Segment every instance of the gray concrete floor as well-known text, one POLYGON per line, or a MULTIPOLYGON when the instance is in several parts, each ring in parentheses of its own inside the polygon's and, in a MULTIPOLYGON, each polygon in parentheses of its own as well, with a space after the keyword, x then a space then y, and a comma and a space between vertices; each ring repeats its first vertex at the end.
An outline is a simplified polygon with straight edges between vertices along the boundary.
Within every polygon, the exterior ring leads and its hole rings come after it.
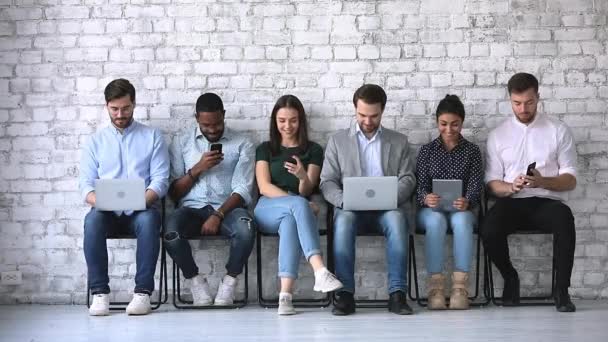
POLYGON ((533 307, 503 308, 491 306, 464 311, 431 312, 414 305, 415 316, 398 316, 381 309, 359 309, 355 315, 344 317, 331 316, 330 309, 300 309, 296 316, 278 317, 275 309, 262 309, 254 303, 243 309, 231 310, 175 310, 171 304, 166 304, 148 316, 131 317, 122 312, 113 312, 107 317, 89 317, 85 306, 37 305, 0 306, 0 342, 73 341, 140 341, 144 342, 201 341, 403 341, 573 341, 578 342, 595 341, 608 342, 608 301, 575 301, 579 311, 573 314, 557 313, 553 307, 533 307))

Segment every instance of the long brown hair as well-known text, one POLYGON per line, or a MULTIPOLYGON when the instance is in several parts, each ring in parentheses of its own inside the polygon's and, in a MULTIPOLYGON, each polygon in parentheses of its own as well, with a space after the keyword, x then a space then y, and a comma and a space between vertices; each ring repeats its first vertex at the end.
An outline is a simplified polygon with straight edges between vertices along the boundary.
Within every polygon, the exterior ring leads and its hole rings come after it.
POLYGON ((296 96, 287 94, 280 97, 275 104, 271 114, 270 127, 269 134, 270 132, 270 137, 269 141, 271 153, 273 155, 277 155, 280 153, 281 137, 276 121, 278 111, 283 108, 290 108, 295 109, 298 113, 298 146, 300 151, 302 152, 306 150, 308 146, 307 120, 304 108, 300 100, 296 96))

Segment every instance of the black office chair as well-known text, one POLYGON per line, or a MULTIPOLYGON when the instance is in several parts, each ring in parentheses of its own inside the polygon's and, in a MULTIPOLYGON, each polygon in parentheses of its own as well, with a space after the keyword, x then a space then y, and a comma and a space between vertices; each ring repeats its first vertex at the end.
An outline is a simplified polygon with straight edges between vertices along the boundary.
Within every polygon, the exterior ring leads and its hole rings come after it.
MULTIPOLYGON (((278 307, 279 300, 278 297, 272 298, 265 298, 263 292, 263 267, 264 263, 262 259, 263 257, 263 252, 262 243, 265 237, 278 237, 278 234, 263 233, 258 230, 256 238, 257 266, 257 279, 258 301, 259 305, 265 308, 273 308, 278 307)), ((327 307, 331 302, 331 294, 329 293, 320 298, 294 298, 292 301, 294 307, 327 307)), ((327 227, 324 229, 319 229, 319 235, 327 237, 327 245, 326 254, 328 266, 332 264, 331 259, 333 253, 331 249, 331 245, 327 227)), ((319 205, 320 209, 319 216, 323 216, 323 209, 327 207, 324 200, 320 195, 315 193, 311 196, 311 200, 319 205)))
MULTIPOLYGON (((248 281, 248 262, 245 263, 244 272, 244 295, 242 299, 236 299, 232 305, 224 305, 220 306, 212 305, 193 305, 193 301, 182 298, 180 269, 177 264, 173 260, 173 286, 172 297, 174 306, 179 309, 215 309, 240 308, 245 307, 248 303, 248 294, 249 290, 248 281)), ((215 236, 203 236, 187 237, 188 240, 229 240, 228 237, 219 235, 215 236)))
MULTIPOLYGON (((163 235, 165 220, 165 201, 164 197, 161 201, 161 229, 160 236, 161 244, 160 251, 161 255, 160 266, 160 272, 158 292, 158 299, 151 302, 152 310, 155 310, 159 308, 161 304, 166 303, 168 299, 168 286, 166 258, 166 251, 164 247, 164 242, 163 235)), ((136 236, 132 234, 112 233, 106 237, 108 239, 136 239, 136 236)), ((115 301, 110 301, 110 310, 125 310, 129 302, 115 301)), ((91 295, 88 280, 87 281, 87 307, 90 307, 91 295)))

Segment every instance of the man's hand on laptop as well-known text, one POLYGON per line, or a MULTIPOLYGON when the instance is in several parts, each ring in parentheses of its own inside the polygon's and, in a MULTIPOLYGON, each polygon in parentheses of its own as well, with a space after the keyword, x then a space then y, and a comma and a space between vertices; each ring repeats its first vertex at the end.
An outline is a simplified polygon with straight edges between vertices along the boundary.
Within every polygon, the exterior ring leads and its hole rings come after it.
POLYGON ((437 196, 439 195, 432 193, 430 193, 425 196, 424 203, 427 207, 432 208, 434 208, 438 206, 440 201, 440 196, 437 196))
POLYGON ((220 218, 214 215, 210 215, 206 221, 203 224, 201 228, 201 234, 204 235, 216 235, 218 234, 221 221, 220 218))
POLYGON ((455 208, 458 210, 463 211, 467 210, 469 206, 469 200, 463 197, 458 197, 453 203, 454 208, 455 208))
POLYGON ((96 196, 94 191, 92 191, 88 193, 86 197, 86 203, 88 203, 91 207, 95 207, 96 203, 96 196))
POLYGON ((223 159, 223 154, 218 151, 210 151, 203 153, 199 161, 192 169, 195 178, 198 178, 202 172, 204 172, 219 164, 223 159))
POLYGON ((147 208, 151 207, 154 202, 158 199, 158 198, 157 194, 152 190, 148 189, 145 191, 145 195, 146 207, 147 208))

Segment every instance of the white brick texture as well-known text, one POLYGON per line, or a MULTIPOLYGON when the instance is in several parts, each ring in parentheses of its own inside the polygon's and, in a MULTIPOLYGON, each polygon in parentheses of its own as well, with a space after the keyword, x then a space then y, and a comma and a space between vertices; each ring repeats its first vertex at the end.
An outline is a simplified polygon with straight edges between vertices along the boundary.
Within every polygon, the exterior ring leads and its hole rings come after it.
MULTIPOLYGON (((466 136, 483 147, 489 130, 511 114, 505 84, 514 72, 532 72, 541 80, 542 110, 572 126, 579 154, 579 184, 569 200, 577 222, 577 242, 572 292, 576 297, 595 298, 608 296, 608 194, 608 32, 606 28, 607 0, 375 0, 171 1, 33 1, 0 1, 0 269, 21 270, 25 284, 21 286, 0 286, 0 303, 80 303, 85 299, 86 268, 82 250, 83 217, 87 210, 77 191, 79 149, 90 134, 108 122, 103 101, 103 89, 112 78, 130 78, 138 92, 137 119, 162 129, 169 142, 179 129, 192 124, 195 99, 206 90, 220 93, 228 109, 226 122, 237 130, 252 132, 258 140, 266 139, 270 111, 277 97, 288 92, 301 98, 308 112, 312 138, 323 144, 334 130, 347 126, 353 116, 352 92, 365 81, 381 84, 389 93, 384 125, 404 132, 416 148, 437 136, 433 114, 438 101, 448 93, 461 95, 467 109, 466 136)), ((511 254, 521 273, 524 293, 529 294, 550 283, 549 239, 511 238, 511 254)), ((358 239, 357 294, 370 298, 386 296, 386 281, 382 240, 377 238, 358 239)), ((127 298, 133 284, 134 246, 133 242, 110 242, 111 282, 116 298, 127 298)), ((215 286, 222 275, 227 252, 225 242, 195 243, 196 258, 215 286)), ((277 243, 268 238, 264 245, 266 294, 275 291, 277 243)), ((303 266, 297 292, 311 295, 312 276, 303 266)), ((424 278, 423 239, 416 237, 419 275, 424 278)), ((250 259, 250 272, 255 271, 255 252, 250 259)), ((251 298, 255 298, 255 276, 251 280, 251 298)))

